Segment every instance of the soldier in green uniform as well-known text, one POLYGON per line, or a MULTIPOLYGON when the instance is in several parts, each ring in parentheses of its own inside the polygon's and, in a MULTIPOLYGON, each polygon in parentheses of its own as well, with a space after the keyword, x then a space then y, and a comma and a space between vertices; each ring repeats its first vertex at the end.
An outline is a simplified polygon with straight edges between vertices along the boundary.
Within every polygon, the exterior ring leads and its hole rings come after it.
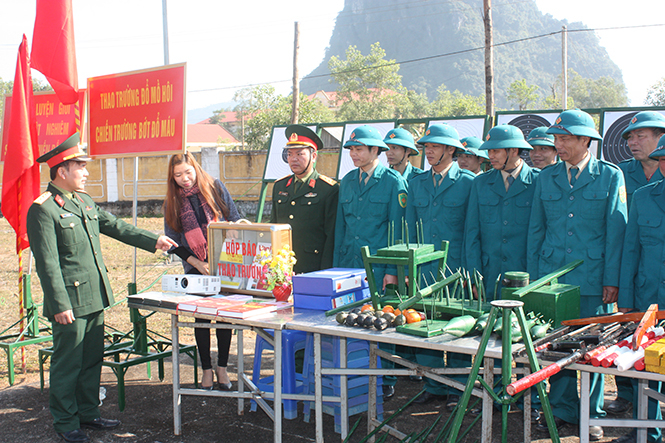
MULTIPOLYGON (((665 232, 663 228, 665 221, 665 180, 658 180, 634 192, 628 219, 623 246, 618 303, 619 311, 626 312, 634 310, 643 312, 652 304, 665 305, 665 264, 665 232)), ((660 138, 655 150, 650 154, 651 159, 658 161, 660 171, 665 173, 665 135, 660 138)), ((661 408, 657 400, 648 398, 648 420, 662 420, 661 408)), ((660 442, 662 437, 660 428, 648 428, 647 433, 647 442, 660 442)), ((636 430, 613 441, 619 443, 632 443, 637 441, 636 430)), ((661 392, 662 382, 650 381, 648 386, 655 391, 661 392)), ((627 382, 631 384, 630 394, 637 392, 637 379, 630 378, 627 382)), ((636 404, 637 398, 633 396, 625 401, 636 404)), ((637 418, 637 411, 634 407, 633 418, 637 418)))
MULTIPOLYGON (((443 241, 449 241, 447 264, 453 272, 462 267, 464 225, 468 200, 475 175, 471 172, 460 168, 453 158, 456 152, 462 148, 457 131, 449 124, 432 124, 418 143, 425 146, 425 155, 432 169, 409 180, 409 196, 406 212, 406 218, 409 228, 410 242, 417 243, 416 227, 422 222, 424 238, 420 242, 432 244, 438 251, 443 241)), ((415 400, 416 403, 425 403, 435 400, 443 400, 447 394, 446 406, 449 411, 456 407, 460 392, 428 378, 425 382, 425 393, 415 400)), ((419 349, 415 353, 416 361, 421 365, 431 367, 445 367, 443 351, 419 349)), ((437 262, 421 266, 421 276, 417 282, 420 288, 433 284, 435 280, 441 280, 444 276, 438 275, 437 262)), ((469 356, 448 352, 447 366, 453 368, 468 367, 472 364, 469 356)), ((465 385, 467 379, 466 375, 454 375, 450 377, 465 385)))
POLYGON ((478 270, 484 278, 488 301, 493 299, 496 278, 505 272, 526 270, 528 226, 532 202, 539 171, 528 166, 520 157, 521 150, 530 150, 531 146, 525 141, 521 129, 511 125, 500 125, 491 129, 480 149, 487 151, 493 170, 478 176, 474 179, 467 211, 464 242, 465 246, 465 266, 468 271, 478 270))
POLYGON ((415 145, 413 137, 410 132, 402 128, 396 128, 389 131, 384 139, 384 143, 390 148, 386 151, 386 155, 390 168, 400 173, 407 182, 414 176, 423 172, 422 169, 413 166, 409 160, 410 156, 417 156, 419 152, 415 145))
MULTIPOLYGON (((630 212, 632 196, 637 189, 663 179, 663 175, 659 168, 657 159, 651 158, 650 154, 656 149, 660 137, 665 131, 665 116, 656 111, 642 111, 633 116, 629 124, 621 135, 626 140, 634 158, 620 162, 618 166, 622 170, 626 186, 627 206, 630 212)), ((617 387, 617 397, 604 408, 608 413, 617 415, 622 414, 630 409, 633 398, 633 383, 631 378, 616 376, 615 380, 617 387)))
POLYGON ((288 140, 284 149, 286 159, 293 174, 276 181, 273 186, 271 223, 289 223, 292 228, 292 242, 297 261, 294 267, 295 273, 304 273, 331 268, 333 264, 334 240, 334 233, 338 201, 339 185, 335 180, 318 173, 315 167, 318 151, 323 148, 323 143, 316 133, 302 125, 291 125, 286 128, 285 133, 288 140))
MULTIPOLYGON (((399 173, 382 165, 378 158, 379 154, 388 149, 377 129, 366 124, 355 129, 343 147, 350 150, 350 155, 356 168, 345 175, 341 181, 335 233, 334 267, 364 268, 361 252, 362 246, 368 246, 372 255, 380 248, 388 247, 388 226, 394 226, 396 232, 400 232, 407 202, 407 193, 406 182, 399 173)), ((396 268, 383 265, 374 265, 374 274, 379 290, 389 284, 397 284, 396 268)), ((395 376, 386 376, 383 380, 384 399, 394 396, 395 376)), ((379 345, 382 350, 395 353, 395 345, 379 345)), ((382 359, 382 366, 386 369, 392 368, 394 364, 382 359)))
POLYGON ((478 137, 472 136, 461 138, 460 142, 463 148, 457 150, 457 163, 460 168, 470 171, 476 175, 483 173, 483 163, 490 161, 486 151, 483 151, 479 149, 483 142, 478 137))
MULTIPOLYGON (((622 170, 626 186, 627 206, 629 209, 633 193, 641 187, 665 178, 658 167, 658 162, 649 156, 656 148, 660 137, 665 131, 665 116, 658 111, 643 111, 636 114, 622 134, 622 136, 627 142, 634 158, 621 162, 618 166, 622 170)), ((616 413, 624 412, 615 409, 616 413)))
POLYGON ((51 181, 46 192, 37 198, 28 211, 27 220, 27 232, 44 295, 44 315, 52 322, 53 348, 50 371, 49 405, 56 432, 67 442, 86 442, 90 439, 80 428, 111 429, 119 425, 120 421, 101 418, 99 408, 99 387, 104 345, 104 309, 114 303, 113 293, 101 253, 100 234, 104 234, 131 245, 150 251, 158 249, 165 251, 176 245, 170 238, 139 229, 118 219, 98 207, 90 196, 83 191, 87 175, 86 163, 90 160, 80 148, 78 132, 54 149, 36 160, 41 163, 46 162, 50 168, 51 181))
POLYGON ((557 155, 554 143, 554 136, 550 134, 547 134, 548 127, 538 127, 531 130, 526 140, 533 148, 529 153, 531 161, 534 167, 542 170, 543 169, 551 165, 556 164, 557 160, 557 155))
MULTIPOLYGON (((528 272, 534 281, 575 260, 582 259, 583 264, 560 278, 558 282, 580 286, 581 297, 580 316, 586 317, 610 312, 617 299, 621 256, 626 220, 626 196, 623 175, 615 165, 595 158, 588 150, 592 140, 602 140, 590 115, 580 110, 568 110, 561 113, 547 132, 554 135, 557 152, 562 161, 543 170, 539 177, 534 197, 529 227, 528 260, 528 272)), ((579 403, 576 374, 572 371, 563 371, 550 379, 551 387, 549 397, 558 427, 568 423, 577 423, 579 419, 579 403)), ((593 374, 591 383, 590 418, 605 417, 603 406, 604 377, 600 374, 593 374)), ((603 427, 593 425, 589 432, 589 439, 596 440, 603 438, 603 427)), ((537 429, 547 431, 546 422, 542 419, 537 429)))

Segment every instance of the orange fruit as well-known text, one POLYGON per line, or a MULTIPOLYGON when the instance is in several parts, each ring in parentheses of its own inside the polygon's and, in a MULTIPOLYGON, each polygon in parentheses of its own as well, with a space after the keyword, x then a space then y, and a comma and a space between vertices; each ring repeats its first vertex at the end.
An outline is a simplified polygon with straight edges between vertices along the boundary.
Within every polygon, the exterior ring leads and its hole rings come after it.
POLYGON ((364 312, 370 310, 374 310, 373 306, 370 304, 366 304, 361 307, 361 312, 364 312))
POLYGON ((382 312, 387 313, 394 313, 395 311, 395 310, 392 306, 388 305, 383 307, 382 312))
POLYGON ((407 323, 412 323, 419 322, 422 320, 421 319, 420 315, 416 312, 409 312, 407 311, 405 315, 406 317, 407 323))
POLYGON ((395 309, 393 313, 397 316, 398 316, 402 314, 402 311, 399 309, 395 309))

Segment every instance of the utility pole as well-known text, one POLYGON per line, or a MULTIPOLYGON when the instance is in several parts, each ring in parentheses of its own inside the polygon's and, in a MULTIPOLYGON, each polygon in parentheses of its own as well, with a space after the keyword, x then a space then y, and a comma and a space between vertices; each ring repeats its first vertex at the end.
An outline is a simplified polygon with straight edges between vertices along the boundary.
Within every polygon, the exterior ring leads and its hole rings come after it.
POLYGON ((493 118, 494 114, 494 89, 493 66, 493 37, 491 11, 491 0, 483 0, 484 8, 484 17, 483 17, 485 33, 485 62, 486 110, 486 114, 493 118))
POLYGON ((163 33, 164 55, 164 64, 167 65, 169 64, 169 55, 168 32, 167 9, 167 0, 162 0, 163 16, 163 33))
POLYGON ((565 110, 567 109, 567 26, 563 25, 562 28, 562 109, 565 110))
POLYGON ((299 114, 299 84, 298 65, 299 43, 299 23, 295 21, 294 26, 294 48, 293 71, 293 89, 292 109, 291 124, 298 124, 299 114))

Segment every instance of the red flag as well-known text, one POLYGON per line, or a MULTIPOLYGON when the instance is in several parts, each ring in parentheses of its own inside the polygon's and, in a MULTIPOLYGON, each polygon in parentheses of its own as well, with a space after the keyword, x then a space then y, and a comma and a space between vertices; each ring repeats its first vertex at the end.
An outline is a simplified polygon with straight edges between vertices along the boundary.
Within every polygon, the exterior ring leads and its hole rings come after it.
POLYGON ((31 56, 32 67, 42 73, 48 80, 63 104, 72 104, 78 101, 78 79, 75 48, 74 30, 71 0, 37 0, 36 18, 33 34, 33 46, 31 56))
POLYGON ((10 119, 8 127, 8 141, 4 161, 2 187, 2 213, 16 232, 18 253, 29 246, 26 229, 26 215, 33 201, 40 194, 40 180, 39 165, 36 161, 38 154, 38 146, 35 113, 33 101, 32 82, 26 36, 24 36, 18 52, 17 64, 13 87, 10 119))

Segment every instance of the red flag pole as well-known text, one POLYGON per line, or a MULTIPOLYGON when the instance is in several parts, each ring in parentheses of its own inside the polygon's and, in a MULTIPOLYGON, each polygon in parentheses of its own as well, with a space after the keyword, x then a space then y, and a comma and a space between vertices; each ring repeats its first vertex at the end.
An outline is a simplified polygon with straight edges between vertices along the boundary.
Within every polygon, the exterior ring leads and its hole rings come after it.
MULTIPOLYGON (((19 324, 20 337, 20 341, 24 341, 24 334, 23 334, 25 326, 24 316, 23 273, 23 251, 18 253, 18 284, 19 306, 20 326, 19 324)), ((25 347, 23 346, 19 349, 21 349, 21 366, 23 374, 27 373, 26 372, 26 358, 25 347)), ((21 188, 19 180, 19 190, 21 188)), ((19 212, 20 210, 20 202, 19 204, 19 212)), ((18 242, 18 235, 17 237, 17 244, 18 242)))

